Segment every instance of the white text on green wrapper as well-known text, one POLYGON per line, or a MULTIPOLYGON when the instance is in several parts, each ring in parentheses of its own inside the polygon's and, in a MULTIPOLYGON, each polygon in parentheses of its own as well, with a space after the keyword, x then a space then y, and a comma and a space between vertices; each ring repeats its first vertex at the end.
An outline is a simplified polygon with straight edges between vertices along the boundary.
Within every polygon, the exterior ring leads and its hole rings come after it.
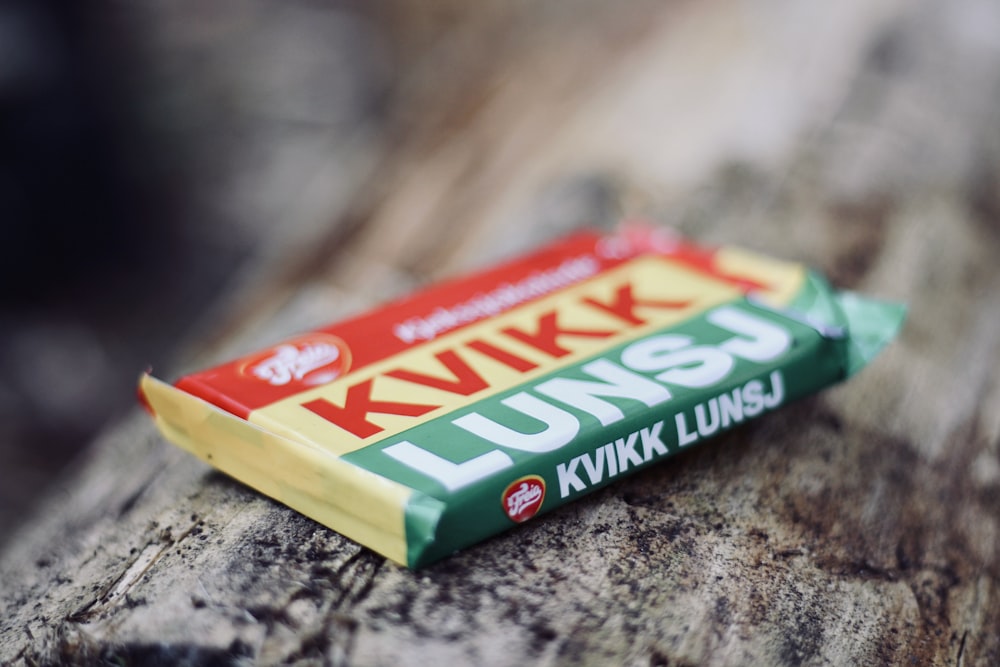
MULTIPOLYGON (((623 410, 605 398, 630 399, 651 408, 665 404, 673 398, 672 388, 704 389, 723 382, 733 372, 736 357, 759 363, 776 360, 790 348, 793 337, 783 327, 739 307, 726 305, 705 313, 706 322, 735 335, 718 344, 698 344, 691 336, 666 333, 640 339, 623 349, 618 363, 601 357, 580 367, 593 380, 559 377, 551 378, 531 387, 532 393, 523 390, 501 400, 506 407, 538 420, 546 426, 538 432, 524 433, 476 412, 452 420, 452 424, 499 447, 458 464, 406 440, 384 448, 384 452, 395 460, 436 481, 452 492, 513 467, 514 461, 505 449, 540 454, 560 449, 575 440, 581 429, 580 420, 560 404, 588 413, 606 427, 626 419, 623 410)), ((679 446, 686 446, 723 428, 778 405, 783 399, 783 381, 779 371, 770 375, 771 392, 765 392, 763 384, 757 379, 695 406, 693 423, 681 412, 675 415, 679 446)), ((585 471, 592 484, 623 472, 628 466, 646 462, 666 450, 658 437, 664 425, 660 422, 559 465, 560 490, 562 498, 589 485, 579 476, 578 467, 585 471)))

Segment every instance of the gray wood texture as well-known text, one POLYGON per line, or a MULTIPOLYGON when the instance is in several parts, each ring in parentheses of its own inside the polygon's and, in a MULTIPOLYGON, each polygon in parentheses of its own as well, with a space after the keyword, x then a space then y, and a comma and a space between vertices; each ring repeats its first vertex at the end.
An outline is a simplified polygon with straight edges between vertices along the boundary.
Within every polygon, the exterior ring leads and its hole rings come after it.
POLYGON ((344 165, 284 192, 293 236, 261 253, 181 352, 186 370, 216 361, 405 292, 418 284, 512 255, 584 223, 609 226, 622 216, 648 216, 707 243, 732 243, 811 263, 843 287, 908 302, 912 312, 899 340, 857 377, 420 572, 402 569, 218 473, 161 440, 141 410, 106 431, 0 555, 0 664, 639 665, 1000 664, 1000 110, 1000 7, 986 0, 812 3, 681 3, 577 11, 488 5, 482 12, 458 11, 457 25, 408 44, 415 56, 382 138, 354 142, 344 165), (330 197, 322 181, 347 173, 353 189, 330 197))

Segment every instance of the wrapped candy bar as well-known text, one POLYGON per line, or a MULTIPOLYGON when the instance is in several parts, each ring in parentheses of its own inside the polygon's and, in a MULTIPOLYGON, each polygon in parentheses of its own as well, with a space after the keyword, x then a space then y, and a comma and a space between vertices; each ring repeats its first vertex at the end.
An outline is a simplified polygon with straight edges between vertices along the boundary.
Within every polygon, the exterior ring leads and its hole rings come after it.
POLYGON ((438 285, 356 317, 288 338, 274 346, 167 384, 146 374, 139 389, 164 436, 227 474, 403 565, 420 567, 551 510, 800 397, 814 393, 861 370, 896 333, 904 317, 904 307, 833 290, 819 275, 803 266, 729 247, 701 248, 657 227, 634 225, 609 236, 585 231, 498 267, 438 285))

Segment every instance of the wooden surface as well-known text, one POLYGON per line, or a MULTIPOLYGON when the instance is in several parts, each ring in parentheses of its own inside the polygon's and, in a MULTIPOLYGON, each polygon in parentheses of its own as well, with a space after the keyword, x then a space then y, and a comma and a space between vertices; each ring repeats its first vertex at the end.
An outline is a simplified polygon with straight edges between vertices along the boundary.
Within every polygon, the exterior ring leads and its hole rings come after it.
POLYGON ((314 180, 296 179, 274 239, 228 293, 214 316, 192 332, 181 365, 188 370, 351 312, 428 281, 524 250, 582 223, 609 225, 624 214, 649 216, 706 242, 731 242, 814 264, 841 286, 910 303, 911 315, 899 340, 857 377, 420 572, 404 570, 230 480, 162 441, 140 410, 106 431, 0 556, 0 664, 294 664, 375 665, 1000 664, 1000 112, 1000 10, 987 1, 901 3, 884 0, 806 7, 794 2, 645 4, 628 13, 594 6, 592 14, 499 5, 454 19, 456 26, 411 45, 414 58, 380 138, 336 144, 314 180))

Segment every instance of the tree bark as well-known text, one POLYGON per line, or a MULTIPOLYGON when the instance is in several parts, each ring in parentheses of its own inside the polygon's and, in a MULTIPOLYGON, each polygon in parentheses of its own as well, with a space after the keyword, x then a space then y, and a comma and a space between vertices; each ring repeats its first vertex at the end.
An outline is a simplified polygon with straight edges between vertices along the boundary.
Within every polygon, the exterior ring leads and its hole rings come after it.
POLYGON ((899 340, 856 379, 793 405, 419 572, 407 571, 237 483, 162 441, 140 409, 100 437, 0 556, 0 662, 19 664, 301 664, 368 665, 1000 664, 1000 126, 1000 51, 988 26, 1000 24, 1000 12, 985 1, 899 3, 886 0, 803 10, 795 3, 645 7, 636 14, 510 28, 496 67, 459 38, 447 47, 469 55, 469 86, 417 107, 421 113, 348 204, 283 255, 269 256, 229 296, 211 344, 192 345, 185 355, 189 370, 343 315, 417 285, 524 250, 581 223, 608 225, 624 214, 656 218, 703 242, 739 244, 818 266, 840 286, 910 303, 911 315, 899 340))

